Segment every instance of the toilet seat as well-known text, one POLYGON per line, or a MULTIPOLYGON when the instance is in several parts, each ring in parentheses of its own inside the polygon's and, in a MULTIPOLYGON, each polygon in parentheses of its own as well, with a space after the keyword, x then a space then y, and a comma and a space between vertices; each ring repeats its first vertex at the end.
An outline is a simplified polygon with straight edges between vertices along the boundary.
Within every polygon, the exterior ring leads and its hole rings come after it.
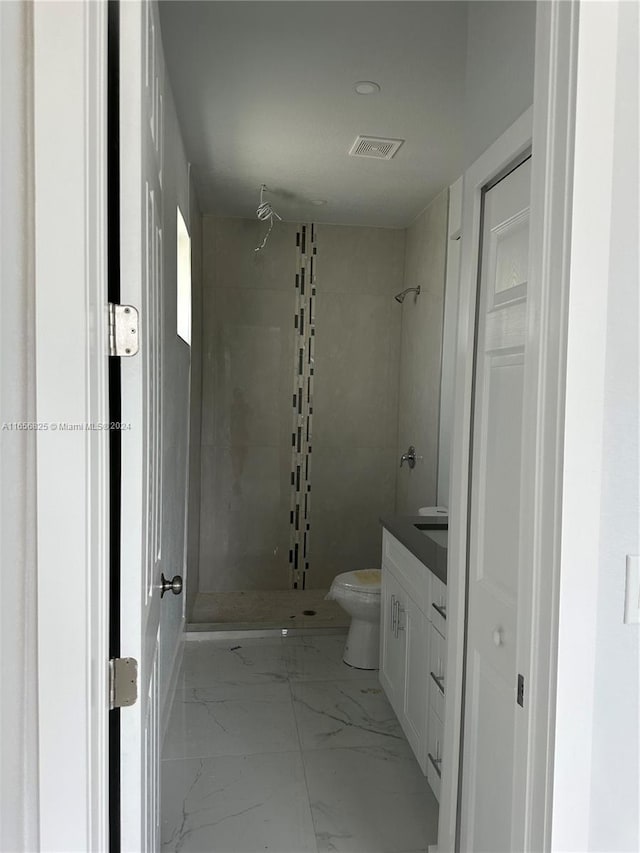
POLYGON ((381 593, 381 569, 365 569, 347 572, 337 575, 332 583, 332 587, 338 587, 355 592, 379 596, 381 593))

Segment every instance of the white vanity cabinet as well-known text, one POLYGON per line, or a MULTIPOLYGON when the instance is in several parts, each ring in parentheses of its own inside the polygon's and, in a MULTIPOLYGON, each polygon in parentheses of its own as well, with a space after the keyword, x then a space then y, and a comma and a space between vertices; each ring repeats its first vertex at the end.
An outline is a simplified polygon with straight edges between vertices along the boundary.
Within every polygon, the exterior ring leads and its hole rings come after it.
POLYGON ((439 793, 442 736, 443 732, 446 637, 446 600, 446 586, 402 544, 385 529, 383 533, 380 681, 420 765, 437 797, 439 793))

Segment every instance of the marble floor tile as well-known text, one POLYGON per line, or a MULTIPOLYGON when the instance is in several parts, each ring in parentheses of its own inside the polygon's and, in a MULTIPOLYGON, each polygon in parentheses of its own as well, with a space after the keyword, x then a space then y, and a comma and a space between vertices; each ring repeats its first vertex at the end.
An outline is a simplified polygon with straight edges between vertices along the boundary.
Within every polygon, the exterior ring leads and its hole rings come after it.
POLYGON ((413 850, 425 849, 437 839, 438 805, 427 784, 408 745, 402 741, 384 746, 304 751, 303 757, 319 853, 402 853, 413 850))
POLYGON ((279 638, 265 639, 261 641, 200 641, 186 642, 183 661, 177 685, 178 689, 210 687, 233 684, 255 684, 287 680, 287 669, 283 654, 282 642, 279 638))
POLYGON ((342 659, 346 638, 345 634, 326 637, 295 637, 283 639, 283 643, 285 663, 288 676, 291 681, 310 681, 352 679, 370 679, 376 675, 375 671, 356 669, 345 664, 342 659))
POLYGON ((186 641, 179 683, 163 752, 163 850, 178 853, 265 853, 417 853, 436 841, 438 808, 378 681, 378 673, 353 669, 342 662, 345 635, 306 636, 186 641))
POLYGON ((296 752, 246 756, 230 756, 207 759, 189 759, 163 762, 162 823, 162 849, 167 853, 202 853, 210 850, 225 853, 317 853, 317 849, 300 755, 296 752))
POLYGON ((384 745, 390 741, 404 742, 405 738, 395 715, 377 678, 330 682, 292 682, 294 707, 302 748, 309 749, 384 745))
POLYGON ((175 697, 163 750, 163 759, 233 755, 296 750, 299 745, 289 686, 285 683, 267 682, 262 684, 235 685, 213 688, 195 688, 178 691, 175 697))

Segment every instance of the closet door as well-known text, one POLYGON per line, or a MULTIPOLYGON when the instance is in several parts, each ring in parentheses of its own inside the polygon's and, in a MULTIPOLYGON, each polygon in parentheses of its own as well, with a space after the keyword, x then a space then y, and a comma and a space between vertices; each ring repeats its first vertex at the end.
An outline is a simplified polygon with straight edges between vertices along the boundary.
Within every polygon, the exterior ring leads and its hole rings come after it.
POLYGON ((470 529, 463 770, 461 813, 461 851, 508 853, 521 849, 523 788, 518 769, 526 765, 526 714, 520 704, 519 682, 527 673, 528 649, 517 647, 520 596, 526 593, 526 579, 520 578, 520 512, 523 398, 526 326, 531 164, 530 158, 485 192, 480 272, 472 449, 470 529))

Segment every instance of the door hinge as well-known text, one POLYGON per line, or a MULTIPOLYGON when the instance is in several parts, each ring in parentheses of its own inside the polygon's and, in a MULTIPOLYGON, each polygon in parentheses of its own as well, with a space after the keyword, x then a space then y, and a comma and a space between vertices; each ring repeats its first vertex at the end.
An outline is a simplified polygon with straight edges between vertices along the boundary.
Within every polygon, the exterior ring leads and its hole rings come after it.
POLYGON ((138 692, 137 683, 138 665, 136 660, 132 658, 115 658, 109 660, 109 704, 110 710, 133 705, 136 701, 138 692))
POLYGON ((139 336, 138 332, 139 322, 138 310, 130 305, 121 305, 113 303, 108 303, 109 329, 109 355, 125 357, 136 355, 139 348, 139 336))
POLYGON ((524 677, 522 674, 518 674, 517 685, 517 704, 524 708, 524 677))

